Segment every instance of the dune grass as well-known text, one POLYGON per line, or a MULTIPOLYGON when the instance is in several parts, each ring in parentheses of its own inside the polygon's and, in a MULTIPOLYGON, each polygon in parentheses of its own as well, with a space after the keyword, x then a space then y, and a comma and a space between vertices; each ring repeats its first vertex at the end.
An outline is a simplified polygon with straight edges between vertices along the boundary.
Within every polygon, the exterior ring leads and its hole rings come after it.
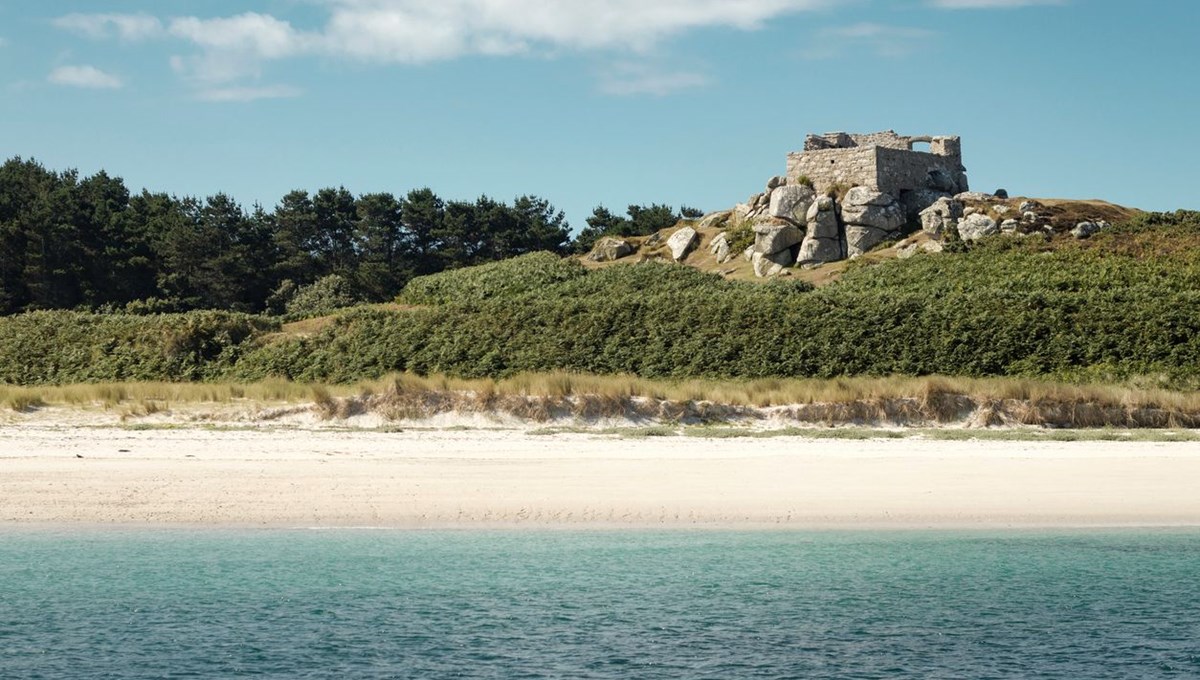
POLYGON ((280 380, 269 380, 250 384, 220 383, 121 382, 117 383, 22 386, 0 384, 0 405, 19 412, 46 406, 97 406, 109 408, 129 404, 140 404, 152 409, 167 407, 171 404, 230 403, 237 401, 297 403, 317 401, 321 397, 343 397, 361 393, 363 386, 314 386, 280 380))
POLYGON ((379 379, 346 384, 311 384, 272 379, 248 383, 224 382, 132 382, 21 386, 0 384, 0 404, 18 410, 48 405, 112 405, 141 401, 173 403, 227 403, 239 400, 296 403, 378 394, 388 391, 459 392, 485 399, 490 396, 642 398, 681 402, 691 401, 760 408, 801 404, 842 403, 904 398, 923 399, 945 394, 966 395, 982 401, 1018 400, 1031 402, 1086 403, 1095 405, 1176 409, 1189 412, 1200 411, 1200 391, 1177 391, 1120 384, 1071 384, 1019 378, 906 377, 853 377, 830 379, 801 379, 775 378, 744 380, 695 379, 678 381, 649 379, 628 375, 589 375, 564 372, 524 373, 508 378, 461 379, 439 375, 392 374, 379 379))
POLYGON ((142 382, 39 386, 0 385, 0 407, 24 412, 47 406, 122 407, 139 417, 170 409, 172 405, 249 403, 312 404, 327 418, 341 418, 371 411, 393 419, 420 418, 447 412, 500 413, 543 422, 559 417, 594 418, 613 417, 662 422, 727 422, 759 416, 764 408, 776 407, 794 421, 826 425, 953 423, 973 413, 976 425, 1013 424, 1095 428, 1128 426, 1162 428, 1195 427, 1200 421, 1200 393, 1123 385, 1071 384, 1014 378, 888 377, 881 378, 714 380, 655 380, 626 375, 604 376, 555 372, 475 379, 395 374, 380 379, 349 384, 305 384, 276 379, 250 383, 188 383, 142 382))

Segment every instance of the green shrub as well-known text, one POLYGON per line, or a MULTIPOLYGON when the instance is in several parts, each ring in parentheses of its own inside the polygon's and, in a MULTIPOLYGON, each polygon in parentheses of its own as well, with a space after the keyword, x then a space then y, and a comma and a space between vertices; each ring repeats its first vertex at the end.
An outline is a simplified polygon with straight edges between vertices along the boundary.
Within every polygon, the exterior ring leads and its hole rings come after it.
POLYGON ((751 226, 748 222, 742 222, 726 232, 730 250, 734 254, 739 255, 755 243, 755 235, 751 226))
POLYGON ((419 305, 445 304, 455 302, 478 301, 527 293, 558 283, 581 277, 587 272, 579 262, 569 259, 565 259, 551 253, 538 252, 498 262, 419 277, 409 282, 398 298, 398 302, 419 305))
POLYGON ((0 319, 0 381, 19 384, 127 380, 255 379, 276 376, 308 381, 352 382, 398 371, 498 378, 523 372, 563 371, 673 379, 877 375, 1017 376, 1102 382, 1142 379, 1155 386, 1195 389, 1200 383, 1200 238, 1200 215, 1184 213, 1140 218, 1087 240, 997 239, 966 245, 961 253, 850 267, 840 281, 819 290, 790 278, 767 284, 731 281, 686 267, 662 263, 622 264, 588 272, 575 262, 542 255, 419 279, 401 298, 421 306, 404 311, 373 307, 350 309, 310 336, 266 336, 278 327, 260 318, 210 312, 146 317, 45 311, 0 319))
POLYGON ((362 301, 355 296, 349 282, 339 275, 326 275, 311 284, 295 288, 284 304, 285 315, 290 319, 297 319, 327 315, 336 310, 352 306, 362 301))
POLYGON ((1200 269, 1200 243, 1162 255, 1152 248, 1166 232, 1184 234, 1195 220, 1137 227, 1134 243, 1106 233, 1089 242, 1000 239, 972 244, 962 254, 914 258, 851 268, 840 282, 817 291, 788 279, 769 285, 732 282, 685 267, 651 263, 604 268, 563 282, 510 295, 451 302, 408 313, 354 312, 321 335, 266 347, 247 356, 237 368, 250 378, 279 373, 295 378, 347 380, 397 370, 446 373, 467 377, 558 370, 598 373, 628 373, 657 378, 882 375, 1030 376, 1079 380, 1119 380, 1154 375, 1158 385, 1185 387, 1200 383, 1200 269))
POLYGON ((233 313, 208 311, 148 316, 121 314, 98 314, 64 311, 47 311, 0 317, 0 383, 19 384, 52 384, 143 380, 188 381, 210 379, 230 369, 260 334, 278 329, 278 325, 264 318, 233 313))

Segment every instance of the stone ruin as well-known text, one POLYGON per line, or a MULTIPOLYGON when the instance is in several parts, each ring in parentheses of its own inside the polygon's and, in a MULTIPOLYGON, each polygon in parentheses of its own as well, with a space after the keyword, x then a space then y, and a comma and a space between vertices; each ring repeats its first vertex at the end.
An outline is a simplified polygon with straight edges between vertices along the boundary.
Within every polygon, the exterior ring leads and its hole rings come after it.
POLYGON ((968 191, 966 171, 962 163, 960 138, 956 136, 914 137, 898 135, 893 130, 862 135, 839 132, 807 136, 803 151, 790 153, 787 158, 787 178, 789 183, 809 183, 819 194, 841 187, 861 186, 902 199, 903 193, 918 190, 942 191, 952 195, 968 191), (914 150, 914 144, 929 143, 929 152, 914 150))
MULTIPOLYGON (((890 130, 868 134, 838 132, 807 136, 803 151, 788 153, 786 175, 773 177, 762 191, 731 210, 708 214, 695 226, 726 229, 711 240, 708 248, 722 264, 740 255, 732 251, 729 231, 747 226, 754 231, 754 244, 739 254, 749 261, 758 277, 786 274, 791 266, 812 267, 859 256, 886 241, 895 240, 919 228, 931 238, 901 246, 900 257, 912 256, 919 248, 932 253, 942 250, 942 235, 952 231, 966 242, 998 233, 1017 234, 1047 226, 1035 210, 1041 206, 1026 200, 1015 210, 1003 201, 1008 197, 970 191, 958 136, 904 136, 890 130), (928 151, 913 148, 918 144, 928 144, 928 151)), ((700 241, 700 234, 690 225, 673 233, 667 243, 673 259, 681 262, 700 241)), ((625 242, 611 237, 600 240, 588 258, 599 261, 617 259, 637 250, 625 242)), ((1108 226, 1102 222, 1080 223, 1071 233, 1080 239, 1108 226)))
MULTIPOLYGON (((755 234, 755 245, 743 254, 752 262, 757 276, 776 276, 792 265, 813 266, 859 256, 882 242, 900 237, 909 223, 916 222, 926 210, 969 189, 958 136, 912 137, 886 131, 869 134, 832 133, 807 136, 803 151, 787 154, 787 175, 771 178, 765 190, 739 205, 723 219, 732 226, 749 223, 755 234), (918 143, 928 143, 929 151, 913 149, 918 143)), ((722 213, 706 216, 707 226, 718 226, 722 213)), ((947 208, 947 219, 957 219, 962 211, 947 208)))

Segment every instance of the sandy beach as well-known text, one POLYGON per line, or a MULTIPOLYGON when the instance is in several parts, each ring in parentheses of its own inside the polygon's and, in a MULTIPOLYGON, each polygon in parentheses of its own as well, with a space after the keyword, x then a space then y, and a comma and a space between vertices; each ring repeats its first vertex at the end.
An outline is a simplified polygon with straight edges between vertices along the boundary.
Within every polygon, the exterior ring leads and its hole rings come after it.
POLYGON ((688 437, 625 439, 585 434, 536 435, 524 430, 409 430, 398 432, 279 429, 151 429, 25 425, 0 427, 0 522, 9 526, 49 524, 450 527, 567 526, 962 527, 1200 525, 1200 447, 1193 443, 1109 442, 963 442, 920 440, 708 439, 688 437))

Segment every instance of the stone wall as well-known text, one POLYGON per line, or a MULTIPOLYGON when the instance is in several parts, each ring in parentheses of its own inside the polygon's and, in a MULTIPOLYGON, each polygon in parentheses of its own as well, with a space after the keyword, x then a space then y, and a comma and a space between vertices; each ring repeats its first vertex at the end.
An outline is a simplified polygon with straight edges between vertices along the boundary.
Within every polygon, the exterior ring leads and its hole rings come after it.
POLYGON ((966 178, 960 164, 952 158, 930 153, 875 147, 877 164, 876 185, 871 188, 898 196, 904 191, 919 189, 934 189, 956 194, 968 190, 966 178))
POLYGON ((933 137, 915 137, 900 135, 891 130, 872 133, 862 134, 839 132, 832 132, 821 135, 809 134, 805 141, 804 150, 808 151, 839 148, 846 148, 876 146, 901 150, 911 150, 914 142, 932 142, 933 137))
POLYGON ((788 154, 787 176, 792 183, 806 176, 820 194, 835 185, 862 186, 899 196, 902 191, 933 189, 953 194, 969 190, 962 162, 960 138, 952 136, 903 136, 891 130, 867 134, 853 134, 838 132, 807 136, 803 151, 788 154), (918 142, 930 143, 930 152, 913 151, 911 146, 918 142))
POLYGON ((857 185, 876 188, 878 171, 878 164, 876 156, 877 147, 854 147, 850 148, 833 148, 790 153, 787 160, 787 175, 789 182, 796 183, 799 178, 807 176, 818 193, 824 193, 831 187, 838 184, 848 187, 857 185))

